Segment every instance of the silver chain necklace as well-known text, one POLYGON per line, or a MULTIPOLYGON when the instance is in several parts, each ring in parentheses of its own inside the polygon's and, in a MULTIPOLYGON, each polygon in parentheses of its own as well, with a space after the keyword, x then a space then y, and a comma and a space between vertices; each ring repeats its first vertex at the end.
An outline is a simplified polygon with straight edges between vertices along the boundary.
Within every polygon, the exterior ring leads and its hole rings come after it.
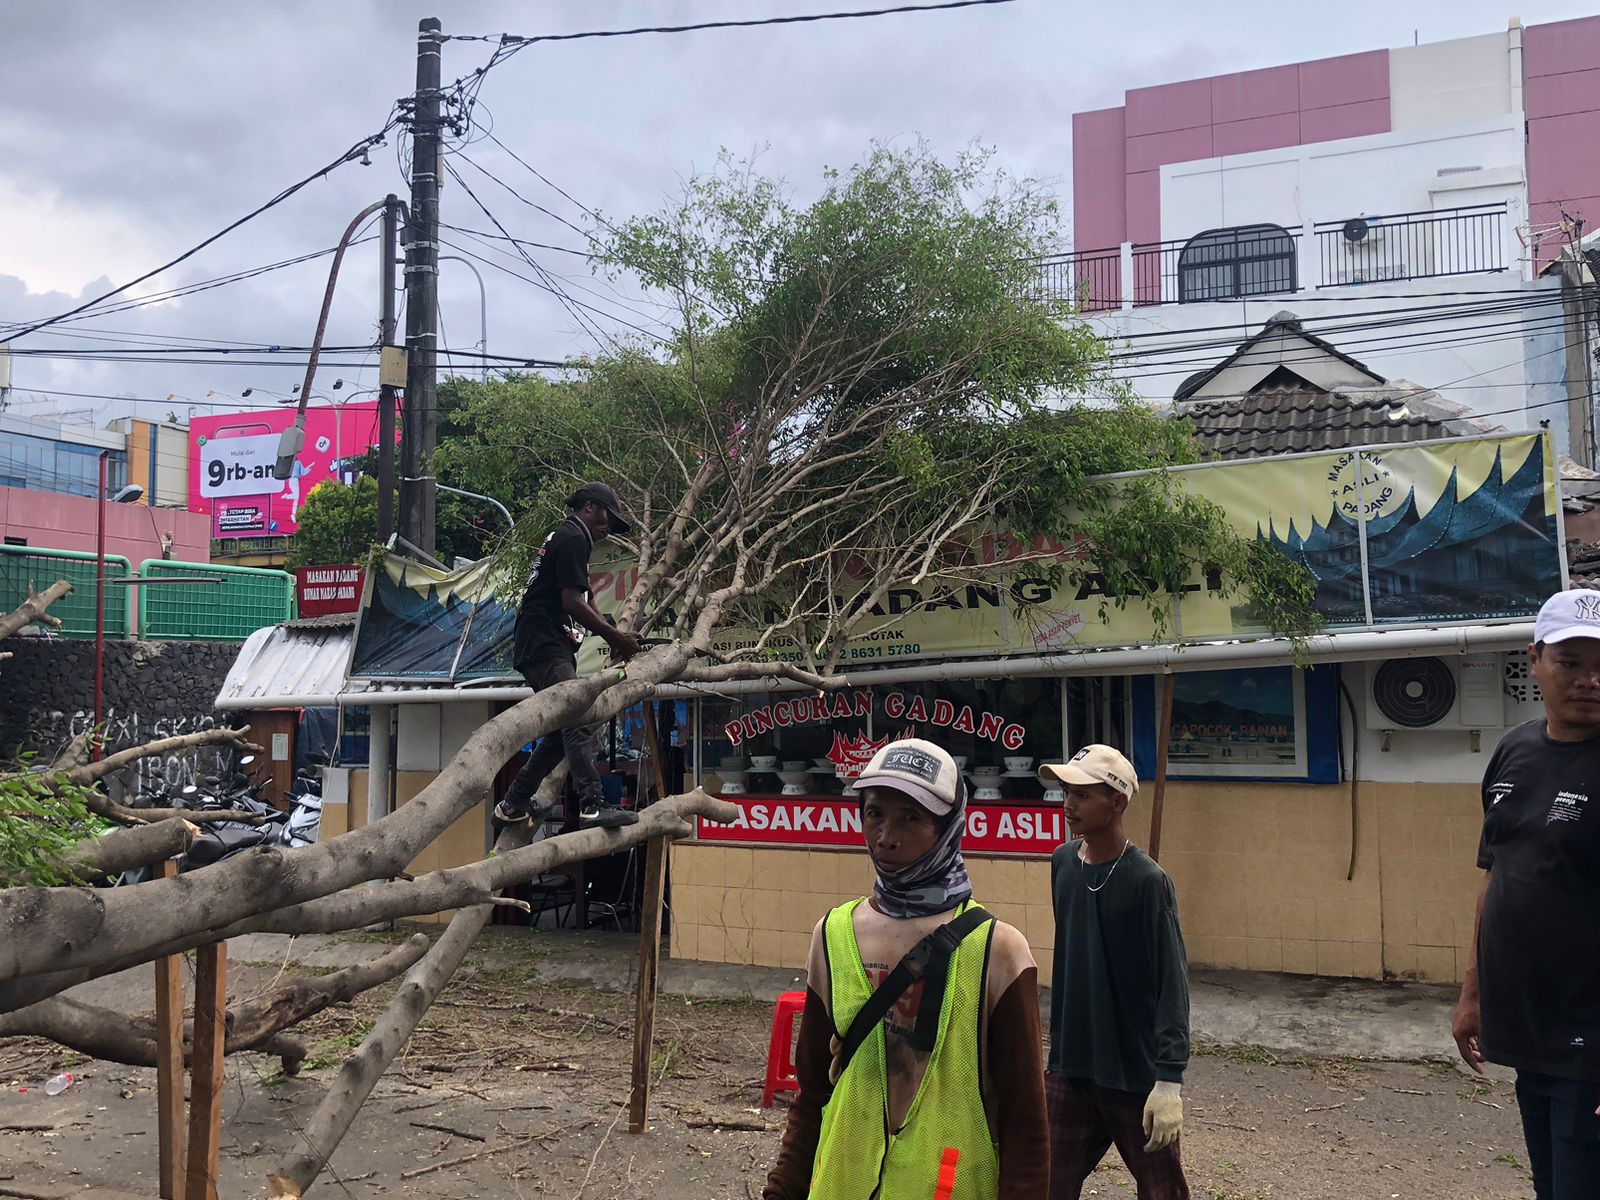
POLYGON ((1096 894, 1108 884, 1130 843, 1131 839, 1125 838, 1124 845, 1106 876, 1099 885, 1091 885, 1087 883, 1087 877, 1085 877, 1085 885, 1088 891, 1096 894))

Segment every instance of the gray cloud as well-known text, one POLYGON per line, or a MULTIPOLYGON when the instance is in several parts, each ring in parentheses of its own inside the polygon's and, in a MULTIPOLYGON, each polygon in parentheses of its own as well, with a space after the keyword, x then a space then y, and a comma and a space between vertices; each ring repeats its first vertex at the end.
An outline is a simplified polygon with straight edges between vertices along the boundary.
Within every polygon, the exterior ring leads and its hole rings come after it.
MULTIPOLYGON (((616 216, 653 208, 726 147, 741 155, 762 147, 761 165, 809 195, 825 166, 854 163, 873 139, 924 137, 946 154, 974 141, 993 146, 1002 166, 1051 181, 1069 206, 1072 112, 1119 103, 1124 88, 1391 45, 1504 29, 1504 8, 1487 0, 1433 0, 1404 7, 1368 0, 1303 13, 1276 2, 1094 6, 1026 0, 993 8, 804 26, 530 46, 493 71, 481 93, 496 136, 584 203, 616 216)), ((101 289, 177 254, 382 125, 394 100, 412 88, 416 20, 437 11, 451 33, 532 33, 855 7, 832 0, 648 0, 531 4, 492 0, 436 5, 407 0, 230 4, 156 0, 134 5, 58 0, 8 6, 0 66, 8 83, 0 103, 0 186, 19 196, 29 223, 0 222, 0 322, 43 318, 101 289)), ((300 344, 310 339, 327 267, 319 261, 172 303, 99 318, 78 325, 154 335, 300 344)), ((167 288, 330 246, 354 211, 389 190, 405 195, 392 139, 367 168, 350 164, 160 279, 167 288)), ((287 391, 300 372, 284 367, 142 365, 18 359, 16 387, 193 398, 255 386, 287 391)), ((549 294, 483 265, 489 296, 491 350, 552 357, 593 350, 593 340, 549 294)), ((369 341, 377 302, 374 248, 358 246, 346 267, 329 336, 338 344, 369 341)), ((571 246, 578 237, 461 164, 464 178, 516 236, 571 246)), ((459 264, 445 263, 440 285, 448 341, 467 347, 479 339, 477 285, 459 264)), ((584 215, 486 140, 466 152, 528 198, 581 225, 584 215)), ((573 279, 576 298, 612 308, 610 285, 585 278, 581 259, 538 251, 542 266, 573 279)), ((445 46, 445 79, 464 75, 488 59, 490 43, 453 41, 445 46)), ((491 228, 460 188, 447 184, 442 211, 449 224, 491 228)), ((1527 24, 1582 15, 1581 4, 1553 1, 1523 9, 1527 24)), ((111 344, 37 335, 33 347, 111 344)))

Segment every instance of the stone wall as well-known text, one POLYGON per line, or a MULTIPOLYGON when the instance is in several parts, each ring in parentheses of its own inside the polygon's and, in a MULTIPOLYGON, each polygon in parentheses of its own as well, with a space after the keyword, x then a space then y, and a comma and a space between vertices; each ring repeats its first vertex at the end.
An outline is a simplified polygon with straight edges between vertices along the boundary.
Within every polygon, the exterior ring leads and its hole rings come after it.
MULTIPOLYGON (((109 752, 156 739, 213 727, 225 722, 213 709, 215 698, 240 649, 240 643, 107 641, 104 662, 104 711, 109 752)), ((13 637, 0 646, 13 657, 0 663, 0 755, 9 760, 31 752, 37 761, 50 761, 75 738, 93 727, 94 644, 90 640, 13 637)), ((194 780, 196 776, 216 770, 216 753, 207 749, 165 759, 153 758, 141 763, 139 782, 149 783, 159 776, 175 787, 194 780)))

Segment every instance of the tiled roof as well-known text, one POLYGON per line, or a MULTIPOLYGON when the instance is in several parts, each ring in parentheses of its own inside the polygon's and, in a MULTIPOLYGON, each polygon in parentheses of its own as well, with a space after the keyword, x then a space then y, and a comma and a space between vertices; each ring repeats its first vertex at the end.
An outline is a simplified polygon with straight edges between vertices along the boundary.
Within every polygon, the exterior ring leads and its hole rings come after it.
POLYGON ((1239 458, 1360 446, 1402 443, 1487 433, 1495 427, 1472 416, 1471 411, 1444 400, 1429 389, 1396 381, 1372 387, 1325 392, 1311 387, 1268 387, 1237 399, 1190 401, 1176 407, 1194 423, 1198 442, 1220 458, 1239 458))

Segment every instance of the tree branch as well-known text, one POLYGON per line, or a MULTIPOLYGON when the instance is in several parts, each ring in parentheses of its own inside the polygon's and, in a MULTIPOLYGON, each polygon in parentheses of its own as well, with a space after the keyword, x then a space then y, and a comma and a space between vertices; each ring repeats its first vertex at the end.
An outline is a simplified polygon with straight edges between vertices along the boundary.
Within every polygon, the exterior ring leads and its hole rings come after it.
POLYGON ((67 870, 79 879, 92 881, 164 860, 184 852, 201 829, 181 816, 174 816, 152 823, 115 830, 102 836, 81 841, 68 855, 64 864, 67 870))
POLYGON ((55 582, 41 593, 30 592, 28 598, 14 610, 0 617, 0 640, 8 637, 30 624, 38 622, 59 626, 61 621, 46 615, 46 610, 54 603, 73 591, 71 583, 63 579, 55 582))
MULTIPOLYGON (((419 933, 397 948, 377 958, 323 976, 296 979, 230 1007, 226 1015, 226 1054, 257 1050, 281 1055, 286 1073, 293 1074, 305 1054, 299 1043, 278 1039, 282 1031, 336 1003, 348 1002, 360 993, 388 981, 421 959, 430 945, 426 935, 419 933)), ((100 1059, 138 1066, 156 1065, 155 1029, 150 1017, 132 1017, 117 1011, 59 995, 0 1017, 0 1036, 38 1036, 100 1059)), ((183 1055, 186 1066, 192 1053, 193 1017, 183 1025, 183 1055)))

